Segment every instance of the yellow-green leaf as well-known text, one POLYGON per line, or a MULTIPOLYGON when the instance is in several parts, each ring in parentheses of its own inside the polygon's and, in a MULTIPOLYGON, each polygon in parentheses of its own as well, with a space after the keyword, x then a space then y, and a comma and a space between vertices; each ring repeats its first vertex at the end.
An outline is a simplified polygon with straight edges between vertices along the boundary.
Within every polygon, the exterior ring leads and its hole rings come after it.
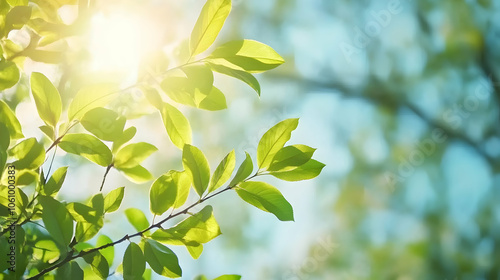
POLYGON ((134 227, 137 231, 141 231, 149 227, 149 223, 145 215, 140 209, 134 208, 130 208, 125 210, 125 213, 128 220, 134 227))
POLYGON ((112 161, 112 156, 111 152, 107 146, 100 140, 94 136, 87 134, 79 133, 77 134, 68 134, 63 137, 59 145, 63 150, 69 153, 80 155, 86 158, 91 161, 96 163, 102 166, 108 166, 112 161))
POLYGON ((41 73, 35 72, 31 75, 30 83, 31 85, 31 89, 40 118, 49 126, 56 127, 60 117, 62 110, 62 104, 60 95, 58 91, 48 78, 41 73))
POLYGON ((192 132, 191 127, 187 118, 176 108, 168 103, 164 103, 161 110, 161 113, 164 125, 171 140, 173 144, 179 148, 179 149, 183 149, 185 144, 191 144, 192 138, 192 132))
POLYGON ((191 56, 194 56, 208 49, 214 42, 231 10, 231 0, 208 0, 204 6, 191 34, 190 43, 191 56))
POLYGON ((272 213, 281 221, 293 221, 293 210, 290 204, 283 196, 279 190, 269 184, 262 182, 247 181, 242 183, 235 189, 237 193, 244 201, 264 211, 272 213))
POLYGON ((196 191, 200 197, 201 197, 206 190, 208 186, 210 178, 210 169, 209 164, 203 152, 196 147, 186 144, 183 149, 182 159, 184 168, 188 173, 192 179, 193 184, 196 191))
POLYGON ((45 159, 45 151, 43 145, 38 142, 35 138, 29 138, 19 143, 10 150, 9 151, 9 155, 19 159, 12 164, 18 169, 35 169, 42 165, 45 159))
MULTIPOLYGON (((0 123, 2 123, 5 125, 9 132, 10 136, 11 139, 15 139, 24 138, 22 131, 21 125, 18 120, 15 114, 6 103, 2 100, 0 100, 0 123)), ((0 73, 2 73, 1 70, 0 73)), ((0 82, 1 85, 1 80, 0 82)), ((1 79, 1 75, 0 78, 1 79)))
POLYGON ((291 132, 297 128, 299 119, 287 119, 277 124, 270 129, 264 134, 259 142, 257 150, 257 160, 259 169, 264 169, 268 167, 271 163, 275 155, 285 144, 289 140, 291 136, 291 132))
POLYGON ((143 142, 139 142, 141 143, 136 143, 128 145, 118 151, 116 155, 114 165, 118 168, 124 169, 132 168, 137 166, 148 157, 153 153, 158 150, 154 145, 143 142))
POLYGON ((272 48, 260 42, 252 40, 236 40, 224 44, 216 49, 210 56, 208 60, 211 63, 221 65, 238 70, 243 70, 250 73, 258 73, 273 69, 284 63, 284 59, 272 48))
POLYGON ((223 160, 222 160, 214 172, 211 181, 209 188, 209 193, 214 191, 216 190, 229 180, 233 171, 234 171, 235 165, 235 153, 233 149, 223 160))
POLYGON ((42 218, 45 228, 57 243, 64 248, 70 243, 73 235, 73 221, 69 213, 64 205, 50 196, 39 196, 38 199, 39 203, 43 206, 42 218))
POLYGON ((80 90, 75 96, 69 106, 68 111, 68 117, 70 121, 74 120, 78 120, 82 118, 85 114, 87 112, 97 107, 101 107, 109 103, 113 98, 116 93, 118 93, 115 86, 107 84, 105 85, 94 85, 86 87, 80 90))

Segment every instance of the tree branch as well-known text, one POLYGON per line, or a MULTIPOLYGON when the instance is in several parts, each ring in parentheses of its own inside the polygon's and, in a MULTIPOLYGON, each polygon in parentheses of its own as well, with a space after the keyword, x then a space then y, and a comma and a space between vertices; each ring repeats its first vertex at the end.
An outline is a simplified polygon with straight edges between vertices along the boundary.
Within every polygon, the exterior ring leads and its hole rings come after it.
MULTIPOLYGON (((196 206, 201 204, 207 200, 229 190, 231 190, 235 185, 224 188, 220 191, 199 200, 187 207, 183 210, 174 214, 171 214, 164 219, 156 223, 151 224, 148 228, 138 232, 131 235, 125 235, 120 239, 111 243, 106 244, 99 247, 94 248, 87 250, 82 251, 75 255, 73 250, 69 252, 62 260, 53 265, 42 270, 36 275, 32 277, 28 278, 33 280, 38 279, 49 272, 60 267, 69 262, 73 260, 101 250, 111 246, 114 246, 125 241, 130 239, 130 238, 142 236, 146 232, 154 228, 161 228, 162 224, 168 221, 173 218, 187 213, 188 211, 196 206)), ((256 176, 250 177, 252 178, 256 176)), ((249 178, 245 180, 249 180, 249 178)))

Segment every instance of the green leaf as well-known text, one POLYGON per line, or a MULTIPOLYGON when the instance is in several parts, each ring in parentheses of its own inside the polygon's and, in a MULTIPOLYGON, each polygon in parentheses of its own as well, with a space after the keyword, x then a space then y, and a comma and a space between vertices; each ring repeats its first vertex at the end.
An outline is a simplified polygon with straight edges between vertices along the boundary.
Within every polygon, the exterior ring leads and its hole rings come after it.
POLYGON ((3 173, 8 156, 6 151, 2 150, 0 150, 0 174, 4 174, 3 173))
POLYGON ((81 222, 77 222, 75 230, 75 238, 77 242, 84 242, 89 240, 95 236, 100 230, 103 226, 104 222, 102 216, 95 223, 81 222))
POLYGON ((156 108, 156 109, 161 110, 163 102, 163 100, 156 89, 149 86, 142 86, 141 88, 143 93, 150 104, 156 108))
POLYGON ((46 125, 42 125, 44 126, 40 126, 39 128, 50 140, 54 141, 55 139, 55 132, 54 127, 53 127, 46 125))
POLYGON ((149 227, 149 223, 145 215, 140 209, 134 208, 130 208, 125 210, 125 213, 128 220, 134 227, 137 231, 141 231, 149 227))
POLYGON ((316 177, 320 174, 322 170, 325 166, 325 164, 312 159, 305 164, 290 170, 270 172, 270 175, 283 180, 288 181, 298 181, 312 179, 316 177))
POLYGON ((261 88, 259 83, 257 79, 251 74, 244 71, 239 70, 235 69, 222 65, 211 63, 210 62, 210 67, 215 71, 222 74, 238 79, 244 82, 254 89, 258 94, 260 96, 261 92, 261 88))
POLYGON ((65 280, 72 279, 77 280, 84 279, 84 273, 82 269, 80 267, 77 262, 71 261, 70 261, 61 267, 56 270, 55 280, 65 280))
POLYGON ((26 186, 38 181, 39 175, 38 173, 32 170, 25 169, 18 172, 15 177, 16 181, 16 183, 15 181, 16 186, 26 186))
MULTIPOLYGON (((114 246, 110 246, 106 248, 101 250, 100 251, 101 253, 106 259, 109 267, 110 266, 113 264, 114 254, 114 246)), ((108 244, 112 243, 113 241, 112 239, 105 235, 101 235, 97 238, 96 245, 94 246, 99 247, 108 244)))
POLYGON ((241 276, 239 275, 222 275, 224 276, 220 276, 214 279, 215 280, 240 280, 241 278, 241 276))
POLYGON ((146 261, 142 251, 140 247, 135 243, 131 242, 127 248, 124 255, 123 260, 123 272, 124 280, 137 280, 142 279, 142 276, 145 270, 146 261))
POLYGON ((209 57, 208 62, 215 64, 221 65, 238 70, 243 70, 250 73, 258 73, 273 69, 284 63, 284 59, 275 51, 270 47, 262 43, 252 40, 236 40, 224 44, 216 49, 209 57))
POLYGON ((212 206, 207 206, 199 212, 190 217, 187 218, 172 228, 166 229, 161 229, 154 232, 151 237, 155 240, 163 243, 167 243, 171 242, 176 245, 182 244, 186 244, 207 243, 221 234, 219 226, 213 215, 213 210, 212 206))
POLYGON ((88 254, 84 256, 83 257, 85 261, 89 264, 90 264, 92 271, 98 275, 101 279, 107 279, 107 278, 109 274, 109 266, 106 259, 104 257, 100 252, 93 252, 95 253, 88 254))
POLYGON ((81 119, 85 114, 92 109, 105 106, 109 102, 113 99, 113 95, 117 93, 115 86, 109 85, 93 85, 84 88, 79 91, 75 96, 69 106, 68 111, 68 115, 69 121, 81 119))
POLYGON ((262 137, 258 145, 257 152, 257 160, 259 169, 264 169, 268 167, 271 163, 275 155, 285 144, 289 140, 291 136, 291 132, 297 128, 299 119, 287 119, 277 124, 267 131, 262 137))
POLYGON ((238 169, 236 174, 232 181, 230 182, 230 186, 234 186, 246 179, 249 175, 250 176, 253 171, 253 164, 252 160, 250 156, 246 151, 246 157, 238 169))
POLYGON ((196 191, 200 197, 201 197, 206 190, 208 186, 210 178, 210 168, 207 160, 203 152, 196 147, 186 144, 183 149, 182 159, 184 168, 188 173, 192 179, 193 184, 196 191))
POLYGON ((310 147, 305 145, 291 145, 283 148, 276 153, 270 165, 266 170, 273 171, 284 171, 289 170, 302 165, 306 163, 310 160, 314 153, 316 149, 310 147))
POLYGON ((24 169, 35 169, 42 165, 45 160, 45 151, 43 145, 38 142, 35 138, 28 138, 19 143, 15 146, 9 151, 9 155, 19 159, 12 164, 19 170, 24 169))
POLYGON ((102 216, 104 213, 104 198, 102 193, 98 193, 93 196, 87 204, 87 205, 96 210, 97 214, 97 216, 102 216))
POLYGON ((87 222, 92 224, 97 223, 97 222, 100 217, 95 209, 86 205, 81 203, 76 202, 74 203, 70 203, 66 205, 66 207, 68 211, 76 222, 87 222))
POLYGON ((56 170, 45 184, 41 189, 41 194, 49 196, 57 193, 60 189, 61 188, 66 176, 68 167, 66 166, 67 167, 62 167, 56 170))
POLYGON ((119 150, 116 155, 114 165, 118 168, 132 168, 137 166, 148 157, 153 153, 158 150, 154 145, 143 142, 138 143, 130 144, 119 150))
POLYGON ((163 91, 167 94, 169 98, 178 103, 194 107, 197 107, 197 105, 194 98, 197 90, 193 84, 189 79, 185 77, 173 76, 167 76, 161 83, 161 87, 163 91))
POLYGON ((192 132, 191 127, 187 118, 176 108, 168 103, 164 103, 160 111, 162 116, 163 122, 172 143, 180 149, 184 149, 183 148, 185 144, 191 144, 192 140, 192 132))
POLYGON ((108 193, 104 199, 104 212, 107 213, 113 212, 117 210, 118 210, 119 206, 120 206, 124 196, 124 187, 120 187, 108 193))
POLYGON ((186 247, 189 253, 192 257, 194 259, 198 259, 201 255, 203 251, 203 245, 195 242, 189 242, 189 244, 185 244, 186 247))
POLYGON ((53 198, 49 196, 39 196, 38 199, 39 202, 43 208, 42 219, 46 229, 56 242, 64 248, 69 245, 73 236, 73 221, 69 213, 64 205, 53 198))
POLYGON ((212 89, 208 95, 202 99, 197 108, 213 111, 223 110, 227 108, 227 104, 225 96, 218 88, 214 87, 212 87, 212 89))
POLYGON ((107 166, 111 164, 112 160, 112 156, 111 152, 107 146, 100 140, 94 136, 87 134, 79 133, 77 134, 66 134, 61 140, 59 146, 66 152, 82 156, 95 163, 102 166, 107 166))
MULTIPOLYGON (((207 66, 203 62, 203 64, 197 63, 199 64, 192 64, 182 67, 182 70, 185 74, 189 80, 190 84, 200 91, 202 93, 207 93, 211 91, 214 82, 214 78, 212 70, 207 66)), ((195 95, 195 102, 199 104, 199 100, 197 100, 195 95)))
POLYGON ((124 144, 131 140, 135 135, 137 131, 136 127, 132 126, 127 129, 125 129, 121 135, 117 140, 113 142, 113 153, 114 153, 124 144))
POLYGON ((7 4, 8 3, 12 6, 24 6, 28 5, 28 0, 7 0, 7 4))
POLYGON ((167 247, 156 242, 152 240, 146 240, 144 244, 144 255, 147 262, 154 271, 158 274, 166 277, 173 278, 177 278, 182 276, 182 271, 179 265, 177 257, 174 252, 167 247))
POLYGON ((138 184, 143 183, 149 181, 153 179, 153 175, 146 169, 143 166, 139 165, 132 168, 116 168, 120 171, 131 181, 138 184))
POLYGON ((20 77, 20 73, 19 70, 17 66, 14 62, 6 60, 2 60, 1 62, 0 60, 0 90, 4 90, 12 87, 18 83, 20 77))
POLYGON ((171 171, 171 176, 173 180, 177 186, 177 189, 176 200, 173 206, 174 210, 184 205, 188 198, 191 185, 191 182, 190 177, 186 171, 178 172, 180 171, 171 171))
POLYGON ((176 200, 177 192, 178 188, 177 183, 173 176, 172 177, 173 172, 171 171, 159 177, 152 185, 150 191, 150 209, 153 214, 157 215, 161 215, 171 207, 173 206, 176 200))
POLYGON ((278 189, 264 182, 258 182, 248 181, 240 184, 238 188, 235 189, 237 193, 244 201, 264 211, 272 213, 281 221, 293 221, 293 210, 291 206, 278 189))
POLYGON ((191 34, 190 43, 191 56, 194 56, 203 52, 212 45, 223 26, 225 21, 231 10, 231 0, 208 0, 204 6, 191 34))
POLYGON ((118 113, 108 109, 100 107, 97 107, 85 113, 80 122, 86 130, 93 134, 97 137, 103 140, 108 141, 115 141, 119 140, 122 136, 124 127, 126 120, 125 118, 118 115, 118 113))
POLYGON ((31 89, 40 118, 49 126, 56 127, 60 117, 62 110, 62 104, 60 94, 56 88, 47 77, 45 77, 42 73, 34 72, 31 75, 30 85, 31 83, 31 89))
POLYGON ((32 9, 28 6, 14 6, 8 13, 5 18, 5 30, 7 35, 9 31, 13 29, 21 29, 29 20, 31 16, 32 9))
MULTIPOLYGON (((0 100, 0 123, 2 123, 6 126, 9 131, 11 139, 15 139, 24 138, 24 135, 23 135, 21 126, 13 111, 10 108, 3 100, 0 100)), ((0 85, 2 84, 1 81, 1 75, 3 74, 3 70, 0 69, 0 85)))
POLYGON ((211 182, 209 188, 209 193, 210 193, 216 190, 229 180, 233 171, 234 171, 235 165, 235 153, 233 149, 223 160, 222 160, 216 169, 212 177, 211 182))
POLYGON ((194 280, 208 280, 208 278, 207 277, 203 275, 201 275, 197 276, 194 280))
POLYGON ((51 240, 37 240, 33 247, 33 258, 41 261, 46 263, 51 262, 53 262, 59 258, 60 254, 59 250, 56 244, 51 240))
POLYGON ((8 129, 6 125, 2 122, 0 122, 0 150, 5 152, 6 151, 7 151, 10 145, 10 134, 8 129))

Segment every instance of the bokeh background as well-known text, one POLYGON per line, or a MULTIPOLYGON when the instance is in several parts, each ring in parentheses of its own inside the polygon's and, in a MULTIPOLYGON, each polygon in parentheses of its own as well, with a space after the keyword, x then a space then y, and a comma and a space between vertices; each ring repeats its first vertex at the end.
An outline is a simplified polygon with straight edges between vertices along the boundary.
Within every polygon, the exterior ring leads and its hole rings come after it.
MULTIPOLYGON (((233 193, 227 193, 212 200, 223 235, 207 245, 200 259, 192 260, 183 247, 176 248, 186 280, 202 274, 212 277, 231 273, 244 275, 243 279, 274 279, 278 280, 329 279, 349 280, 360 279, 500 279, 500 1, 474 0, 411 1, 407 0, 368 1, 324 0, 234 0, 232 13, 216 43, 243 38, 254 39, 273 46, 288 62, 274 71, 259 76, 263 90, 261 99, 243 83, 217 76, 217 84, 227 95, 229 108, 219 113, 185 109, 195 132, 194 143, 206 153, 213 169, 221 158, 233 148, 240 163, 246 150, 254 156, 259 137, 274 124, 288 117, 300 117, 300 124, 291 141, 317 147, 316 158, 326 164, 322 174, 315 180, 291 183, 265 178, 280 189, 294 207, 295 223, 285 223, 244 203, 233 193)), ((106 19, 118 10, 149 19, 153 24, 138 30, 149 35, 167 54, 183 55, 177 46, 188 37, 204 1, 198 0, 173 1, 167 0, 132 1, 98 1, 97 7, 106 19)), ((26 66, 28 71, 41 69, 55 80, 76 81, 65 85, 67 93, 87 82, 119 77, 125 85, 134 73, 104 74, 99 65, 92 64, 91 45, 69 39, 67 45, 76 55, 56 67, 34 62, 26 66)), ((159 115, 155 113, 130 122, 140 128, 134 141, 150 141, 161 149, 144 164, 157 177, 168 170, 181 168, 181 153, 169 141, 159 115)), ((62 195, 69 201, 81 200, 99 186, 104 170, 77 158, 60 153, 55 166, 71 165, 62 195)), ((148 210, 148 192, 150 184, 133 185, 116 172, 110 172, 104 191, 127 185, 124 205, 148 210)), ((103 231, 114 239, 133 231, 120 211, 111 215, 103 231)), ((118 105, 128 114, 139 116, 152 108, 140 105, 145 99, 138 93, 129 91, 118 105)), ((36 129, 39 121, 34 113, 19 114, 23 125, 34 126, 24 134, 40 134, 36 129)), ((21 103, 16 112, 34 112, 33 104, 21 103)), ((66 21, 71 21, 72 7, 59 11, 66 21)), ((99 22, 84 40, 90 41, 100 27, 99 22)), ((115 31, 127 33, 126 27, 118 25, 115 31)))

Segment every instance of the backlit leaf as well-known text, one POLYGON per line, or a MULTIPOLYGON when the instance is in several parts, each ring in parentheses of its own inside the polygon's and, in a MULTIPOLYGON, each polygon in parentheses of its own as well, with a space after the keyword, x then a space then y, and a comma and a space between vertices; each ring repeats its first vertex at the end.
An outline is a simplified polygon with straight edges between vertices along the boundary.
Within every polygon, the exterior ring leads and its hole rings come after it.
POLYGON ((297 128, 299 119, 287 119, 277 124, 270 129, 264 134, 259 142, 257 150, 257 160, 259 169, 264 169, 268 167, 271 163, 275 155, 285 144, 289 140, 291 136, 291 132, 297 128))
POLYGON ((145 270, 146 261, 142 251, 140 247, 135 243, 131 242, 127 248, 124 254, 123 261, 123 272, 124 280, 135 280, 142 279, 142 276, 145 270))
POLYGON ((150 209, 153 214, 158 215, 162 215, 166 211, 172 206, 173 206, 176 200, 178 186, 176 180, 172 177, 172 172, 168 172, 168 173, 161 176, 152 184, 150 191, 150 209))
POLYGON ((148 157, 153 153, 158 150, 154 145, 143 142, 138 143, 130 144, 119 150, 116 155, 114 165, 118 168, 132 168, 137 166, 148 157))
POLYGON ((50 196, 39 196, 38 199, 39 203, 43 206, 42 218, 45 228, 57 243, 64 248, 70 243, 73 235, 73 221, 69 213, 64 205, 50 196))
POLYGON ((153 179, 153 176, 147 169, 140 165, 138 165, 132 168, 116 168, 121 172, 131 181, 138 184, 143 183, 144 183, 153 179))
POLYGON ((284 59, 274 50, 270 47, 262 43, 252 40, 235 40, 222 45, 215 50, 210 56, 208 61, 214 64, 222 65, 227 67, 252 73, 257 73, 273 69, 284 63, 284 59), (222 59, 230 63, 219 60, 222 59))
POLYGON ((251 74, 241 70, 231 68, 223 65, 212 63, 210 63, 211 68, 215 71, 222 74, 238 79, 244 82, 254 89, 258 94, 260 96, 261 92, 261 88, 259 83, 257 79, 251 74))
POLYGON ((125 210, 125 213, 128 220, 134 227, 137 231, 141 231, 149 227, 149 223, 145 215, 140 209, 134 208, 130 208, 125 210))
POLYGON ((194 56, 206 50, 214 42, 231 10, 231 0, 208 0, 204 6, 191 34, 190 44, 191 56, 194 56))
POLYGON ((166 277, 173 278, 177 278, 182 276, 182 271, 179 265, 177 257, 174 252, 167 247, 155 241, 151 240, 146 240, 144 244, 144 255, 147 262, 154 271, 158 274, 166 277))
MULTIPOLYGON (((0 100, 0 123, 3 123, 9 131, 11 139, 15 139, 24 138, 24 135, 23 135, 21 126, 15 114, 6 103, 2 100, 0 100)), ((0 78, 1 78, 1 74, 0 73, 0 78)), ((0 83, 1 85, 1 80, 0 83)))
POLYGON ((70 121, 75 119, 80 120, 85 114, 85 113, 97 107, 102 107, 111 101, 114 97, 117 92, 115 87, 111 85, 94 85, 83 88, 79 91, 75 96, 69 106, 68 111, 68 117, 70 121))
POLYGON ((15 146, 9 151, 9 155, 19 159, 12 164, 18 169, 35 169, 42 165, 45 160, 45 150, 42 144, 41 144, 34 138, 29 138, 19 143, 15 146))
POLYGON ((118 115, 118 113, 108 109, 100 107, 97 107, 85 113, 80 122, 83 125, 85 129, 99 138, 106 141, 116 141, 121 138, 126 120, 125 118, 118 115))
POLYGON ((216 169, 212 177, 209 189, 209 193, 214 191, 216 190, 229 180, 233 171, 234 171, 235 165, 235 153, 233 149, 222 161, 221 161, 219 165, 216 169))
POLYGON ((283 196, 279 190, 269 184, 262 182, 247 181, 242 183, 235 189, 237 193, 244 201, 264 211, 272 213, 281 221, 293 221, 293 211, 292 207, 289 203, 283 196))
POLYGON ((192 134, 191 127, 187 118, 176 108, 168 103, 164 103, 161 109, 161 113, 164 125, 171 140, 173 144, 179 148, 179 149, 183 149, 185 144, 191 144, 192 138, 192 134))
POLYGON ((230 186, 234 186, 239 183, 241 182, 249 176, 250 176, 253 171, 253 163, 251 158, 249 154, 246 152, 246 157, 238 169, 235 176, 231 182, 230 181, 230 186))
POLYGON ((316 177, 320 174, 322 170, 325 166, 325 164, 312 159, 306 163, 302 165, 290 170, 282 171, 270 172, 270 176, 271 175, 282 180, 289 181, 298 181, 312 179, 316 177))
POLYGON ((113 212, 117 210, 118 210, 119 206, 120 206, 124 196, 124 187, 121 187, 114 190, 113 190, 106 195, 104 199, 104 212, 107 213, 113 212))
POLYGON ((305 145, 294 145, 290 146, 284 147, 277 152, 274 157, 270 165, 266 170, 273 171, 285 171, 304 164, 310 160, 314 153, 316 149, 309 147, 305 145))
POLYGON ((179 245, 179 241, 188 245, 192 242, 197 243, 207 243, 221 234, 219 226, 213 215, 213 210, 212 206, 207 206, 199 212, 187 218, 172 228, 166 229, 161 229, 154 232, 151 237, 155 240, 160 242, 169 244, 169 242, 179 245))
POLYGON ((60 189, 65 179, 67 172, 68 167, 66 166, 67 167, 62 167, 56 170, 42 188, 41 190, 41 194, 49 196, 54 194, 57 193, 60 189))
POLYGON ((61 140, 59 146, 66 152, 82 156, 93 162, 94 162, 102 166, 107 166, 111 164, 112 158, 111 152, 107 146, 100 140, 94 136, 87 134, 79 133, 77 134, 66 134, 61 140))
POLYGON ((42 73, 34 72, 31 75, 30 85, 31 83, 31 89, 40 118, 49 126, 56 127, 60 117, 62 110, 62 105, 61 98, 58 91, 48 78, 43 75, 42 73))
POLYGON ((109 266, 106 259, 103 256, 100 252, 93 252, 95 253, 88 254, 84 256, 83 257, 86 262, 91 266, 93 272, 97 274, 101 279, 107 279, 107 278, 109 274, 109 266))
POLYGON ((195 189, 199 196, 201 197, 206 190, 208 186, 210 178, 210 168, 207 160, 203 152, 196 147, 186 144, 184 147, 182 157, 183 165, 185 169, 191 177, 195 189))

